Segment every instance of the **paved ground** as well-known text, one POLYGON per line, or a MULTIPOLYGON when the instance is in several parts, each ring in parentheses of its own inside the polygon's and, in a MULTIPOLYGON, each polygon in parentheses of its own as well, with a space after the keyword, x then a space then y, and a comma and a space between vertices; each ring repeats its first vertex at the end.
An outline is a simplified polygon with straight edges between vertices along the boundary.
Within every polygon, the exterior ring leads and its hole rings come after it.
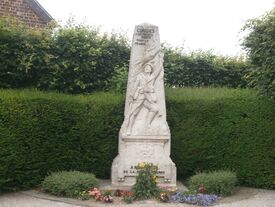
MULTIPOLYGON (((64 198, 57 197, 42 193, 35 190, 31 190, 27 191, 24 191, 13 193, 4 194, 0 195, 0 207, 98 207, 108 206, 113 207, 165 207, 189 207, 192 205, 180 204, 169 204, 159 203, 154 200, 142 201, 127 205, 127 204, 121 202, 117 202, 117 204, 105 204, 97 203, 91 199, 87 201, 82 201, 74 199, 64 198)), ((240 188, 233 196, 222 199, 220 203, 215 205, 215 207, 275 207, 275 191, 259 189, 247 188, 240 188)))

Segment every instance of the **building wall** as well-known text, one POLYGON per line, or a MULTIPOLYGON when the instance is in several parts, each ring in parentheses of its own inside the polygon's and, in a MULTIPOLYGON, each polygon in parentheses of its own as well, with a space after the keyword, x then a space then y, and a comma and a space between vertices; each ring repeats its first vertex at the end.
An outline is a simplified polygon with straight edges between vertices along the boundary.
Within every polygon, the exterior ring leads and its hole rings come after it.
POLYGON ((23 0, 0 0, 0 16, 9 16, 13 17, 22 22, 24 22, 30 26, 33 27, 45 27, 47 24, 48 23, 41 18, 29 7, 28 3, 23 0))

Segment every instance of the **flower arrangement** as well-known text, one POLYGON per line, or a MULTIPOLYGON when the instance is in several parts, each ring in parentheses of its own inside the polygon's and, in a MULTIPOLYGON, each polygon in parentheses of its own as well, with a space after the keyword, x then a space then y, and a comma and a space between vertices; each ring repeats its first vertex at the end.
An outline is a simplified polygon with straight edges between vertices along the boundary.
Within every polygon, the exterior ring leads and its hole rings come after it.
POLYGON ((127 203, 132 203, 134 200, 134 193, 131 191, 124 191, 120 189, 116 189, 114 192, 114 196, 119 197, 123 197, 123 201, 127 203))
POLYGON ((150 163, 142 162, 137 165, 136 168, 138 172, 138 176, 137 176, 135 185, 133 186, 133 190, 135 199, 148 199, 154 197, 158 197, 160 190, 157 185, 157 176, 158 166, 157 166, 152 163, 150 163))
POLYGON ((102 196, 100 190, 96 188, 93 188, 93 190, 88 191, 89 195, 93 197, 94 198, 96 199, 94 200, 101 201, 102 200, 102 196))
POLYGON ((121 199, 127 203, 132 203, 134 199, 134 193, 131 191, 125 191, 118 189, 117 189, 114 191, 107 190, 105 191, 101 191, 97 188, 93 188, 93 189, 87 192, 88 195, 92 197, 97 201, 101 201, 107 203, 112 203, 114 200, 112 196, 120 197, 124 197, 121 199))
POLYGON ((164 203, 169 202, 170 198, 169 200, 169 196, 168 193, 164 192, 161 192, 159 198, 159 200, 162 202, 166 202, 164 203))
MULTIPOLYGON (((184 203, 202 206, 208 206, 219 201, 220 198, 216 195, 203 194, 199 192, 193 191, 180 192, 175 188, 166 188, 166 190, 161 192, 159 188, 157 192, 158 193, 156 197, 154 193, 154 197, 158 198, 161 202, 182 203, 184 203)), ((91 189, 93 190, 80 192, 79 194, 79 198, 83 200, 89 199, 87 197, 87 196, 91 196, 97 201, 99 201, 107 203, 112 203, 113 199, 112 195, 116 196, 117 197, 122 197, 122 200, 127 203, 131 203, 135 200, 137 199, 133 191, 126 191, 118 189, 112 192, 113 191, 101 191, 96 188, 91 189)), ((200 189, 201 191, 205 191, 205 189, 200 189)))
POLYGON ((93 197, 96 201, 100 201, 108 203, 112 203, 113 201, 113 197, 111 196, 112 192, 110 191, 104 191, 102 194, 101 191, 99 189, 95 188, 91 189, 93 190, 88 191, 89 195, 93 197))
POLYGON ((112 203, 113 201, 113 199, 111 195, 106 195, 102 197, 102 201, 106 203, 112 203))
POLYGON ((104 191, 102 193, 102 199, 101 200, 106 203, 112 203, 113 202, 112 191, 108 190, 104 191))
POLYGON ((122 194, 123 197, 127 196, 125 197, 129 196, 127 197, 132 196, 135 194, 131 191, 123 191, 122 194))

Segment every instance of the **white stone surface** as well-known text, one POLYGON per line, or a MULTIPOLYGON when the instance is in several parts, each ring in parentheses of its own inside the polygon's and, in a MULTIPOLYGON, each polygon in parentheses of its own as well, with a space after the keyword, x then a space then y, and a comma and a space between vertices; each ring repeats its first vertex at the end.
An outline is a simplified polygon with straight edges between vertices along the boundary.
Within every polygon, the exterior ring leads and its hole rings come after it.
POLYGON ((170 131, 166 119, 166 112, 163 74, 164 76, 163 59, 163 54, 161 50, 158 27, 150 24, 146 24, 137 25, 134 32, 132 46, 126 96, 124 116, 124 120, 119 133, 119 155, 114 159, 112 167, 112 185, 117 186, 130 186, 134 184, 137 173, 134 167, 141 162, 147 162, 156 164, 159 168, 158 178, 158 182, 162 184, 167 184, 167 186, 176 186, 176 169, 175 165, 170 158, 170 131))

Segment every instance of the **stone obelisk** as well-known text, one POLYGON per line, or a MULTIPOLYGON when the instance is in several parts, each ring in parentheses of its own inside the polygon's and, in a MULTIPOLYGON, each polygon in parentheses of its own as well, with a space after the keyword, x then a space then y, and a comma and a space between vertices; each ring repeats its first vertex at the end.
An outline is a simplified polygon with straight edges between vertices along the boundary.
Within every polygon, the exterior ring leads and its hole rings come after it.
POLYGON ((158 27, 150 24, 145 23, 136 26, 133 37, 127 87, 124 116, 124 120, 119 133, 119 153, 112 163, 112 185, 120 187, 134 185, 137 174, 135 167, 138 163, 144 162, 153 163, 159 167, 158 175, 158 183, 173 187, 176 186, 176 167, 170 157, 170 147, 171 143, 170 136, 170 131, 166 119, 166 111, 163 75, 164 77, 163 58, 163 54, 161 50, 158 27))

